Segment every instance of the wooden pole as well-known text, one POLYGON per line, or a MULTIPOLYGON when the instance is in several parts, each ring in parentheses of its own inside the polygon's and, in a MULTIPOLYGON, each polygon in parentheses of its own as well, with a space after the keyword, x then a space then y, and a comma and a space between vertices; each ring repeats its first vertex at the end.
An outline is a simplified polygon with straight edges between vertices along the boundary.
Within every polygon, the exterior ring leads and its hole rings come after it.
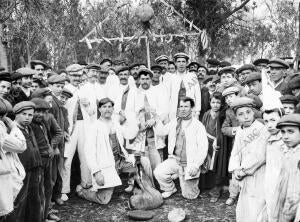
POLYGON ((150 59, 150 45, 148 37, 145 38, 146 45, 147 59, 147 63, 149 70, 151 68, 150 59))
POLYGON ((299 2, 298 9, 298 36, 297 43, 296 56, 294 65, 294 69, 297 73, 299 71, 299 67, 300 53, 300 4, 299 2))

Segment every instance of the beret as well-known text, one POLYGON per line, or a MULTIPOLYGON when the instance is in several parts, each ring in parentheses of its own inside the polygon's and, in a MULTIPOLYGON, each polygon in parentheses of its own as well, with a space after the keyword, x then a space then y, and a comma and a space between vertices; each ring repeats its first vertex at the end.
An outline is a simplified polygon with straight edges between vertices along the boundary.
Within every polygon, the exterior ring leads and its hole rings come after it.
POLYGON ((117 76, 119 73, 130 69, 128 66, 123 66, 119 67, 116 71, 117 76))
POLYGON ((300 87, 300 75, 296 77, 295 77, 288 82, 288 88, 292 90, 297 89, 299 89, 300 87))
POLYGON ((4 67, 0 66, 0 71, 4 71, 6 69, 4 67))
POLYGON ((220 63, 220 67, 222 67, 231 66, 232 64, 230 62, 226 61, 221 61, 220 63))
POLYGON ((156 65, 151 66, 151 70, 157 70, 162 71, 163 69, 163 67, 159 65, 155 64, 156 65))
POLYGON ((231 108, 236 112, 238 108, 247 107, 254 107, 254 100, 248 97, 238 97, 234 99, 231 105, 231 108))
POLYGON ((181 52, 180 53, 176 53, 174 56, 174 61, 176 61, 176 59, 181 58, 185 58, 183 59, 189 60, 189 56, 185 53, 181 52))
POLYGON ((6 114, 8 110, 7 111, 7 107, 3 99, 0 99, 0 115, 2 115, 6 114))
POLYGON ((142 74, 147 74, 148 75, 149 74, 152 79, 153 75, 152 71, 146 68, 141 68, 138 72, 138 77, 139 79, 142 74))
POLYGON ((98 104, 98 106, 99 108, 104 105, 108 103, 112 103, 112 106, 114 106, 114 102, 110 99, 107 97, 102 99, 101 99, 98 104))
POLYGON ((237 93, 241 90, 239 88, 235 86, 230 86, 232 87, 228 87, 223 90, 222 95, 224 97, 231 94, 237 93))
POLYGON ((289 64, 284 61, 284 60, 277 58, 273 59, 271 59, 268 64, 269 67, 280 68, 288 69, 289 68, 289 64))
POLYGON ((257 80, 260 81, 261 81, 261 73, 257 72, 252 73, 251 75, 247 76, 246 81, 245 79, 245 84, 247 84, 257 80))
POLYGON ((262 58, 258 58, 260 59, 257 59, 253 61, 253 65, 257 66, 261 64, 268 64, 269 63, 269 59, 262 58))
POLYGON ((92 63, 90 64, 89 64, 84 68, 89 69, 101 70, 101 66, 97 64, 92 63))
POLYGON ((30 62, 30 66, 33 70, 34 68, 34 66, 37 65, 41 65, 45 68, 43 69, 51 69, 51 66, 50 66, 44 62, 40 60, 31 60, 30 62))
POLYGON ((158 56, 156 59, 155 57, 155 62, 158 63, 161 61, 165 61, 165 60, 169 61, 169 57, 165 55, 162 55, 158 56))
POLYGON ((205 84, 210 81, 212 81, 214 76, 210 75, 206 75, 208 76, 205 76, 202 82, 204 84, 205 84))
POLYGON ((296 113, 292 114, 285 115, 279 120, 277 124, 277 128, 280 128, 284 126, 299 126, 300 128, 300 114, 296 113))
POLYGON ((66 68, 67 73, 68 72, 75 72, 80 71, 84 68, 80 65, 78 64, 72 64, 70 65, 66 68))
POLYGON ((65 88, 64 87, 61 93, 63 95, 69 98, 71 98, 73 95, 71 91, 65 88))
POLYGON ((252 64, 246 64, 242 66, 236 70, 237 75, 238 74, 245 70, 252 70, 252 71, 256 70, 256 67, 252 64))
POLYGON ((49 79, 48 77, 48 83, 50 84, 61 83, 65 83, 66 79, 64 76, 56 74, 52 75, 49 79))
POLYGON ((5 72, 1 71, 3 72, 0 72, 0 81, 4 81, 11 82, 12 80, 11 81, 11 76, 9 72, 3 71, 5 72))
POLYGON ((103 59, 100 63, 100 65, 101 65, 106 62, 108 62, 112 63, 112 60, 108 58, 103 59))
POLYGON ((225 73, 234 73, 235 72, 235 68, 231 66, 226 66, 228 67, 224 67, 219 70, 218 75, 220 76, 225 73))
POLYGON ((23 76, 20 77, 27 76, 31 76, 36 74, 38 73, 34 70, 30 68, 26 67, 23 67, 18 69, 15 71, 23 76))
POLYGON ((37 89, 33 92, 31 97, 34 98, 39 97, 37 98, 42 98, 49 95, 52 95, 52 93, 50 89, 46 88, 39 88, 37 89))
POLYGON ((282 96, 281 95, 280 100, 282 104, 284 103, 295 104, 295 106, 298 102, 297 97, 292 95, 287 94, 282 96))
POLYGON ((220 61, 214 58, 208 58, 206 61, 207 63, 214 66, 218 66, 221 65, 220 61))
POLYGON ((35 109, 35 104, 33 102, 29 101, 24 101, 17 103, 13 108, 14 115, 15 114, 17 114, 25 110, 31 109, 35 109))
POLYGON ((212 75, 213 77, 212 82, 216 84, 220 82, 220 76, 216 75, 212 75))
POLYGON ((129 70, 134 69, 132 68, 138 67, 142 64, 138 63, 133 63, 135 64, 131 64, 129 67, 129 70))
POLYGON ((197 67, 200 67, 200 64, 197 62, 192 62, 188 64, 190 65, 186 66, 189 68, 190 66, 197 65, 197 67))
POLYGON ((44 99, 40 98, 33 98, 32 100, 31 98, 31 103, 32 101, 35 105, 35 109, 49 109, 51 108, 49 104, 50 103, 47 103, 44 99))
POLYGON ((155 213, 152 211, 146 210, 148 211, 142 210, 132 210, 134 211, 129 211, 128 213, 128 217, 132 219, 141 221, 148 220, 154 217, 155 213))

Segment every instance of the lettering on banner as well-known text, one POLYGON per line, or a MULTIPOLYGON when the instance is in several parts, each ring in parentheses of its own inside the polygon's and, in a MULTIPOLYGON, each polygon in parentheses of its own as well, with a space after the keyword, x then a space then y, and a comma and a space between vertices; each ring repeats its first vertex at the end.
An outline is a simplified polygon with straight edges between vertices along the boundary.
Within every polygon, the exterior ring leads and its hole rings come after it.
POLYGON ((259 130, 257 129, 253 129, 253 131, 247 135, 247 139, 245 139, 243 140, 244 144, 244 146, 246 146, 255 140, 259 137, 259 130))

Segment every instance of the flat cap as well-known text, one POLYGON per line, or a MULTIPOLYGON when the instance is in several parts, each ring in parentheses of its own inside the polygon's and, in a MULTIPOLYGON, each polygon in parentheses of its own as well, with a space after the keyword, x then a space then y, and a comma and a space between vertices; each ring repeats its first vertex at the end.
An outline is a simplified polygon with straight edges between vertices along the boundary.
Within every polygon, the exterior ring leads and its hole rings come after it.
POLYGON ((206 76, 205 76, 202 82, 204 84, 205 84, 210 81, 212 81, 214 76, 212 75, 208 75, 206 76))
POLYGON ((112 60, 108 58, 104 58, 100 63, 100 65, 101 65, 106 62, 108 62, 112 63, 112 60))
POLYGON ((235 86, 230 86, 232 87, 228 87, 223 90, 222 95, 224 97, 231 94, 239 93, 240 89, 239 88, 235 86))
POLYGON ((300 114, 296 113, 294 113, 292 114, 285 115, 278 121, 277 126, 277 128, 280 128, 284 126, 296 126, 300 127, 300 114))
POLYGON ((138 77, 139 79, 142 74, 150 75, 151 79, 153 76, 153 72, 150 70, 146 68, 141 68, 138 72, 138 77))
POLYGON ((282 104, 287 103, 297 105, 298 102, 297 97, 292 95, 287 94, 282 96, 281 95, 280 100, 282 104))
POLYGON ((238 97, 234 99, 231 105, 231 107, 236 113, 237 109, 244 107, 254 107, 254 100, 248 97, 238 97))
POLYGON ((123 66, 119 67, 116 71, 116 75, 120 74, 118 73, 131 69, 127 66, 123 66))
POLYGON ((97 64, 93 63, 89 64, 84 68, 88 69, 101 70, 101 66, 97 64))
POLYGON ((176 53, 174 56, 174 61, 176 61, 176 59, 181 58, 185 58, 183 59, 189 60, 189 56, 185 53, 181 52, 180 53, 176 53))
POLYGON ((235 73, 240 74, 242 71, 247 70, 252 70, 252 71, 256 70, 256 67, 252 64, 245 64, 243 65, 235 71, 237 72, 235 73))
POLYGON ((43 69, 50 69, 51 67, 51 66, 40 60, 31 60, 30 62, 30 66, 33 70, 34 68, 34 66, 37 65, 41 65, 45 68, 43 69))
POLYGON ((231 66, 232 64, 230 62, 226 61, 221 61, 220 63, 220 67, 222 67, 231 66))
POLYGON ((44 99, 40 98, 33 98, 32 100, 31 98, 31 103, 32 101, 35 105, 35 109, 49 109, 51 108, 49 104, 50 103, 47 103, 44 99))
POLYGON ((250 75, 248 76, 247 77, 245 81, 245 84, 248 84, 254 81, 261 81, 261 73, 259 72, 255 72, 250 75))
POLYGON ((5 71, 1 71, 0 74, 0 81, 12 82, 10 81, 12 81, 10 73, 5 71))
POLYGON ((199 66, 200 68, 200 64, 198 62, 192 61, 194 62, 189 63, 187 67, 190 68, 190 66, 192 66, 196 65, 198 69, 199 66))
POLYGON ((221 62, 220 64, 220 61, 214 58, 208 58, 206 61, 207 63, 213 66, 220 66, 221 62))
POLYGON ((132 68, 138 67, 142 64, 140 63, 134 63, 129 66, 129 70, 134 69, 132 68))
POLYGON ((269 67, 280 68, 287 69, 289 68, 289 64, 283 60, 278 58, 273 58, 275 59, 271 59, 268 64, 269 67))
POLYGON ((25 110, 31 109, 35 109, 35 104, 33 102, 29 101, 24 101, 17 103, 13 108, 14 115, 15 114, 17 114, 25 110))
POLYGON ((157 64, 156 64, 152 66, 151 65, 151 70, 159 70, 161 72, 163 69, 163 67, 157 64))
POLYGON ((11 81, 15 81, 21 78, 22 78, 22 74, 19 73, 15 71, 15 73, 14 71, 11 75, 11 81))
POLYGON ((63 95, 67 97, 67 98, 71 98, 73 95, 71 91, 66 88, 63 88, 63 89, 61 93, 63 95))
POLYGON ((300 89, 300 75, 298 76, 297 76, 291 79, 288 83, 288 88, 292 90, 296 89, 300 89))
POLYGON ((235 72, 235 68, 231 66, 227 66, 229 67, 223 67, 223 68, 219 70, 218 75, 220 76, 225 73, 234 73, 235 72))
POLYGON ((32 98, 44 98, 45 96, 52 95, 52 93, 50 89, 46 88, 39 88, 35 90, 32 94, 32 98))
POLYGON ((84 68, 80 65, 78 64, 72 64, 70 65, 66 68, 67 73, 68 72, 75 72, 80 71, 84 68))
POLYGON ((166 55, 162 55, 158 56, 156 59, 155 57, 155 62, 158 63, 161 61, 169 61, 169 57, 166 55))
POLYGON ((48 78, 48 83, 50 84, 61 83, 65 83, 66 79, 63 75, 54 74, 53 76, 52 74, 52 76, 48 78))
POLYGON ((21 77, 27 76, 31 76, 37 74, 37 72, 33 69, 27 67, 23 67, 18 69, 15 71, 23 76, 21 77))
POLYGON ((266 64, 266 66, 269 62, 269 59, 264 58, 260 58, 258 59, 257 59, 253 61, 253 65, 257 66, 262 64, 266 64))

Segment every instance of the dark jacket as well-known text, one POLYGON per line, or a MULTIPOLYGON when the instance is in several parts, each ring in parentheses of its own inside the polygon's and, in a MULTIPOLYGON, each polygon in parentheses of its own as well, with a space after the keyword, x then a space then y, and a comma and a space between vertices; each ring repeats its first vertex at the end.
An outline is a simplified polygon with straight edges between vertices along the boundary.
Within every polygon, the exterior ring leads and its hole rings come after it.
POLYGON ((210 108, 210 95, 209 91, 207 87, 203 87, 201 90, 201 108, 199 120, 202 121, 203 116, 205 112, 207 112, 210 108))
POLYGON ((9 95, 8 94, 7 99, 12 105, 13 106, 20 102, 25 101, 29 101, 31 98, 31 94, 32 94, 31 92, 29 97, 27 97, 27 96, 21 88, 17 87, 18 88, 12 88, 9 95))
POLYGON ((48 157, 52 155, 53 153, 53 149, 50 144, 50 138, 48 134, 47 129, 44 123, 42 122, 37 122, 33 120, 32 124, 31 122, 31 127, 34 133, 36 139, 40 154, 43 157, 48 157))

